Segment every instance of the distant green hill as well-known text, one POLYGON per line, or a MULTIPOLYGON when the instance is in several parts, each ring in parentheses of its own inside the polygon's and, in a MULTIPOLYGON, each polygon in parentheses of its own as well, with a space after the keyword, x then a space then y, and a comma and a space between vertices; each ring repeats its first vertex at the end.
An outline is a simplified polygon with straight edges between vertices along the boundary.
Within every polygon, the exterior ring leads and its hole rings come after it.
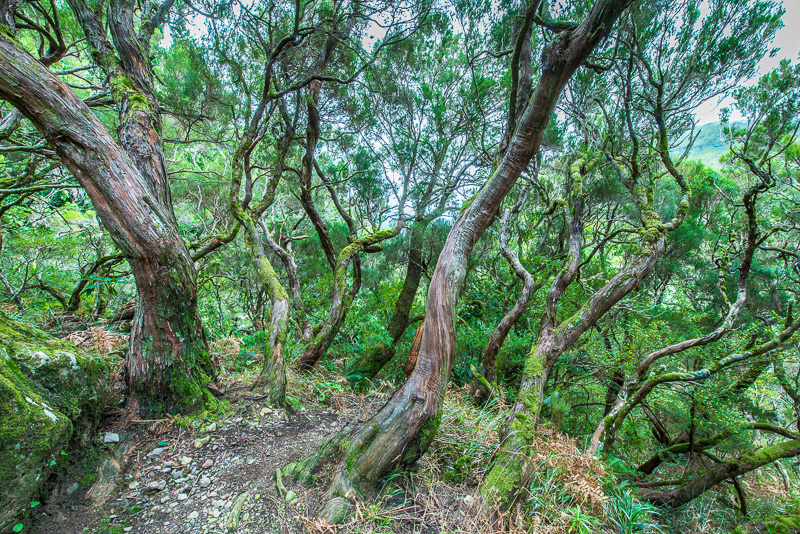
POLYGON ((716 169, 721 168, 722 164, 720 163, 719 158, 728 152, 729 147, 722 135, 721 126, 719 122, 714 122, 700 126, 699 133, 690 151, 688 159, 701 161, 706 165, 716 169))

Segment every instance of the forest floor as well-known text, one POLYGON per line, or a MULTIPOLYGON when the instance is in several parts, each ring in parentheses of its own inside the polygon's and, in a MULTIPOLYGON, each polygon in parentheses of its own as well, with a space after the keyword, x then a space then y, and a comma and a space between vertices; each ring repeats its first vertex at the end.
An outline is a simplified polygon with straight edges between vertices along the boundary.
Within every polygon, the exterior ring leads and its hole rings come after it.
MULTIPOLYGON (((393 385, 381 382, 367 394, 354 394, 339 375, 320 371, 310 375, 290 376, 291 409, 274 410, 245 387, 254 377, 240 374, 224 375, 220 384, 226 395, 220 412, 152 421, 102 421, 93 450, 81 461, 75 459, 34 508, 26 523, 25 534, 173 534, 273 534, 328 533, 357 534, 452 534, 620 532, 619 520, 645 510, 641 518, 632 532, 653 533, 710 534, 727 533, 742 520, 726 489, 720 489, 669 516, 633 499, 601 462, 584 451, 576 440, 542 427, 531 451, 535 466, 527 513, 518 509, 510 517, 494 518, 480 503, 479 485, 498 445, 498 434, 510 407, 497 400, 492 406, 478 407, 471 403, 467 389, 452 386, 446 398, 439 432, 428 452, 412 472, 390 474, 376 502, 357 506, 356 513, 343 528, 317 523, 316 514, 326 502, 325 490, 330 479, 330 470, 319 473, 316 485, 309 487, 284 479, 286 494, 277 489, 275 469, 305 458, 348 423, 364 423, 389 397, 393 385), (238 519, 238 526, 229 529, 231 519, 238 519)), ((749 488, 755 517, 766 517, 774 503, 784 501, 787 496, 765 491, 766 485, 749 488)))
MULTIPOLYGON (((339 384, 320 378, 305 382, 306 390, 297 409, 275 410, 234 381, 226 388, 231 400, 225 413, 195 418, 175 418, 158 421, 101 424, 98 441, 120 439, 98 445, 103 453, 91 469, 71 469, 51 490, 46 502, 34 509, 29 521, 30 532, 41 534, 94 533, 110 534, 135 533, 278 533, 333 532, 328 526, 314 522, 315 514, 325 503, 325 472, 317 486, 307 487, 284 480, 288 494, 282 495, 276 488, 275 470, 295 460, 302 460, 349 422, 362 422, 386 400, 386 393, 373 393, 368 396, 347 394, 339 384), (103 503, 97 500, 109 479, 117 479, 103 503), (239 519, 238 528, 230 530, 227 523, 233 516, 239 519), (104 460, 106 466, 119 466, 110 470, 100 468, 104 460), (97 472, 110 472, 111 477, 92 474, 97 472), (237 511, 237 498, 245 500, 237 511)), ((408 477, 385 492, 380 502, 359 510, 347 528, 336 528, 336 532, 393 532, 426 533, 491 531, 483 512, 477 509, 477 480, 466 475, 457 485, 429 480, 441 469, 422 466, 418 482, 408 477)), ((467 432, 467 439, 482 438, 479 434, 467 432)))

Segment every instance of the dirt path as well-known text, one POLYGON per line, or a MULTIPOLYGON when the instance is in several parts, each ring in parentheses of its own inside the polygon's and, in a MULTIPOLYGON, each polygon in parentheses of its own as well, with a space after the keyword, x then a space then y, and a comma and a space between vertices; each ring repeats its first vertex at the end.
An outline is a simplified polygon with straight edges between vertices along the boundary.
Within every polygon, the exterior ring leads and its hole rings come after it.
POLYGON ((157 436, 147 430, 119 430, 120 442, 115 446, 127 451, 122 461, 122 472, 116 489, 102 508, 93 509, 87 499, 88 488, 75 486, 76 480, 65 479, 57 486, 48 504, 34 511, 31 521, 32 532, 40 534, 93 533, 171 533, 196 534, 228 532, 226 523, 232 515, 239 518, 238 533, 305 533, 303 517, 312 515, 319 503, 319 491, 297 488, 297 497, 288 502, 277 494, 273 476, 275 469, 307 455, 350 420, 347 416, 316 408, 303 412, 275 411, 255 401, 242 402, 234 412, 215 420, 204 420, 199 428, 186 428, 173 424, 157 436), (235 511, 238 496, 243 502, 239 511, 235 511))

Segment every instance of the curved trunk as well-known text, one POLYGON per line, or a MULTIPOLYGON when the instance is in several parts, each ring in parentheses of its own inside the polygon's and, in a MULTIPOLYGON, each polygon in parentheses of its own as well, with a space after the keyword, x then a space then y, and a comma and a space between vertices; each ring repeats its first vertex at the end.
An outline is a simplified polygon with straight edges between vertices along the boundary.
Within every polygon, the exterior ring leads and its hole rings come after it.
POLYGON ((362 383, 373 380, 378 373, 394 356, 400 340, 409 324, 409 317, 422 275, 422 248, 426 224, 415 224, 412 229, 409 247, 407 269, 403 285, 396 302, 394 312, 387 326, 387 331, 392 341, 386 345, 382 343, 369 352, 357 355, 347 362, 345 368, 345 376, 349 382, 362 383))
MULTIPOLYGON (((366 248, 381 242, 398 234, 402 227, 398 226, 393 229, 380 231, 368 236, 357 239, 342 250, 337 258, 331 307, 329 312, 319 331, 300 357, 299 362, 299 368, 306 370, 313 369, 325 354, 345 319, 355 294, 360 286, 360 265, 354 265, 354 280, 352 289, 348 291, 347 282, 347 271, 351 263, 359 262, 358 254, 366 248)), ((402 217, 399 224, 402 225, 402 217)))
POLYGON ((271 316, 268 334, 268 341, 263 350, 264 359, 262 369, 253 387, 263 389, 269 397, 270 403, 275 406, 281 406, 285 403, 286 379, 284 353, 289 307, 289 298, 269 260, 261 242, 259 233, 252 218, 240 212, 241 221, 246 231, 245 236, 249 252, 260 282, 267 292, 271 301, 271 316))
MULTIPOLYGON (((425 324, 416 365, 408 380, 372 418, 349 438, 340 441, 337 451, 343 457, 336 469, 330 492, 341 499, 352 489, 357 496, 371 490, 382 475, 394 466, 413 463, 424 453, 436 434, 441 417, 441 409, 454 359, 456 303, 466 274, 467 260, 476 242, 493 220, 501 203, 540 146, 543 134, 563 87, 592 50, 608 33, 629 2, 613 0, 598 0, 585 20, 576 29, 559 34, 544 53, 542 73, 535 91, 521 116, 514 135, 494 175, 466 206, 452 228, 437 262, 428 293, 425 324)), ((322 514, 330 521, 341 521, 340 502, 334 499, 322 514)), ((539 2, 532 2, 531 18, 539 2)))
POLYGON ((212 371, 197 309, 196 274, 193 262, 175 224, 172 212, 160 202, 150 183, 78 96, 31 56, 19 48, 3 33, 0 40, 0 97, 10 102, 35 124, 55 150, 59 158, 87 191, 102 222, 130 264, 139 293, 127 364, 131 389, 130 408, 146 412, 185 411, 196 409, 203 401, 214 402, 205 386, 212 371))
POLYGON ((796 438, 790 441, 763 447, 751 453, 729 460, 723 461, 680 487, 667 490, 660 490, 640 486, 639 491, 646 499, 655 504, 676 507, 688 503, 725 480, 740 476, 783 458, 792 458, 800 455, 800 438, 796 438))
POLYGON ((298 267, 293 255, 291 246, 292 240, 290 236, 282 236, 283 246, 280 246, 271 236, 263 221, 259 221, 266 241, 271 250, 279 257, 285 268, 287 273, 289 289, 292 302, 292 306, 295 311, 296 318, 300 325, 300 337, 299 341, 303 344, 309 343, 313 337, 313 328, 306 315, 304 303, 302 296, 302 291, 297 273, 298 267))
MULTIPOLYGON (((504 212, 501 222, 499 244, 501 253, 514 271, 515 275, 523 281, 523 290, 512 308, 504 316, 493 331, 485 348, 482 361, 483 375, 487 383, 493 386, 496 380, 496 358, 503 343, 524 312, 533 295, 542 285, 536 283, 532 276, 522 264, 518 256, 507 244, 507 233, 508 221, 511 215, 519 212, 526 201, 531 187, 527 187, 520 196, 518 201, 512 209, 504 212)), ((485 401, 491 393, 483 382, 478 381, 474 396, 477 401, 485 401)))

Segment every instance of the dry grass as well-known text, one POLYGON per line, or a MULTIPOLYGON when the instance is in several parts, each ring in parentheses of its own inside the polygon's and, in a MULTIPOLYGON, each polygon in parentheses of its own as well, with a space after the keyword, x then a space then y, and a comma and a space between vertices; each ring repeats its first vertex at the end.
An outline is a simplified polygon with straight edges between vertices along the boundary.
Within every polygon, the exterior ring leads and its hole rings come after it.
POLYGON ((80 348, 87 351, 92 350, 107 356, 121 350, 123 345, 128 340, 128 335, 110 331, 100 327, 91 327, 85 330, 77 331, 71 333, 64 338, 80 348))

